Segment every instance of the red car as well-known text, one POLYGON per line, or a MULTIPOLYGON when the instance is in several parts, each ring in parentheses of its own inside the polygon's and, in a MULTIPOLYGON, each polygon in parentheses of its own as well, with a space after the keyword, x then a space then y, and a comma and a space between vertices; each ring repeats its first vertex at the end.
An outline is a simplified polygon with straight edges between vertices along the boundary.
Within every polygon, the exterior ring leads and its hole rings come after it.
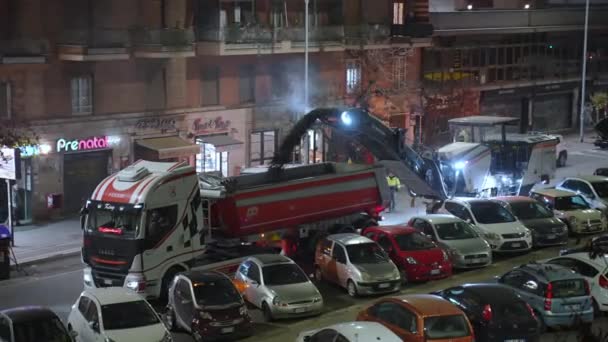
POLYGON ((424 281, 445 278, 451 276, 452 272, 452 265, 448 255, 431 240, 416 229, 404 226, 380 226, 376 227, 370 227, 363 230, 361 234, 377 242, 388 254, 391 259, 398 267, 401 273, 401 277, 404 282, 411 281, 424 281))

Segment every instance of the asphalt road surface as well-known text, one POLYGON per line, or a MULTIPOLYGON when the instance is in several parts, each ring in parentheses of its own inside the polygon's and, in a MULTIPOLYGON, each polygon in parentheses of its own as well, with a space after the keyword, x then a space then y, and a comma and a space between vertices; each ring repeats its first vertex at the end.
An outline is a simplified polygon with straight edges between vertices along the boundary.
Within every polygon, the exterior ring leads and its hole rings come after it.
MULTIPOLYGON (((76 298, 82 290, 82 266, 78 256, 26 267, 27 276, 20 272, 13 272, 13 279, 0 282, 0 309, 28 305, 44 305, 50 307, 65 321, 76 298)), ((343 290, 327 284, 318 285, 326 302, 325 312, 320 316, 307 319, 293 320, 265 323, 258 311, 253 311, 255 326, 254 335, 244 341, 283 342, 293 341, 299 332, 318 328, 328 325, 353 319, 359 311, 379 297, 352 299, 343 290)), ((484 269, 456 273, 452 278, 420 284, 407 285, 402 294, 425 293, 468 282, 491 281, 495 276, 523 263, 555 256, 560 248, 545 248, 522 255, 497 256, 494 264, 484 269)), ((557 180, 564 176, 589 173, 596 168, 608 166, 608 152, 584 151, 570 154, 567 167, 558 170, 557 180)), ((542 341, 577 341, 577 332, 572 330, 565 330, 544 334, 542 341)), ((601 327, 608 332, 608 319, 604 317, 595 321, 594 330, 601 327)), ((190 337, 184 334, 175 334, 175 341, 191 341, 190 337)), ((569 244, 574 246, 574 239, 569 244)))

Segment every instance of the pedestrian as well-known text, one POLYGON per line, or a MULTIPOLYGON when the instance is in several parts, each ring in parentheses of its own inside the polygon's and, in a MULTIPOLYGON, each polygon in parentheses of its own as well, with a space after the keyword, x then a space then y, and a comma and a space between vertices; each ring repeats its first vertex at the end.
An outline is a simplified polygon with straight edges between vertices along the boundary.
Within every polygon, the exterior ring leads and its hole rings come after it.
POLYGON ((13 225, 15 226, 19 226, 20 225, 19 218, 19 189, 17 185, 18 184, 14 184, 12 188, 11 194, 12 216, 13 225))
POLYGON ((396 203, 396 194, 401 186, 400 181, 394 174, 392 171, 389 171, 387 179, 387 181, 390 191, 390 201, 389 210, 387 211, 391 212, 395 211, 396 203))

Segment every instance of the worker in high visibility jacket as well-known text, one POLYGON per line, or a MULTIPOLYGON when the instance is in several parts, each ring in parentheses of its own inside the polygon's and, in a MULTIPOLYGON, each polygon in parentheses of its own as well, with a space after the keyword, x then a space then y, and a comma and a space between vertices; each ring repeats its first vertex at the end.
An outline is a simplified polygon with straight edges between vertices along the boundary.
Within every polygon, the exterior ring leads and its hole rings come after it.
POLYGON ((390 191, 390 199, 389 212, 393 212, 395 210, 396 202, 396 194, 401 186, 400 180, 396 177, 392 171, 389 171, 388 178, 387 176, 387 181, 390 191))

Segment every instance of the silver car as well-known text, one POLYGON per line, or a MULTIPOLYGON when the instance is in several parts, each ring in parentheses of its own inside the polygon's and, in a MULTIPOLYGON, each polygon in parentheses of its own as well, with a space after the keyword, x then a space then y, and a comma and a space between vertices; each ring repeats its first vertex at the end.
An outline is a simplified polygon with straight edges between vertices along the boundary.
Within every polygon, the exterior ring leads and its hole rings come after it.
POLYGON ((244 298, 254 306, 262 310, 267 321, 276 319, 315 315, 320 314, 323 308, 323 300, 319 291, 297 264, 286 256, 271 254, 263 254, 247 258, 239 267, 235 275, 236 280, 245 283, 244 298))
POLYGON ((412 218, 408 224, 409 226, 419 230, 429 236, 447 252, 455 268, 464 268, 483 267, 492 263, 492 257, 491 248, 487 241, 481 237, 480 233, 470 224, 452 215, 434 214, 422 216, 412 218))

